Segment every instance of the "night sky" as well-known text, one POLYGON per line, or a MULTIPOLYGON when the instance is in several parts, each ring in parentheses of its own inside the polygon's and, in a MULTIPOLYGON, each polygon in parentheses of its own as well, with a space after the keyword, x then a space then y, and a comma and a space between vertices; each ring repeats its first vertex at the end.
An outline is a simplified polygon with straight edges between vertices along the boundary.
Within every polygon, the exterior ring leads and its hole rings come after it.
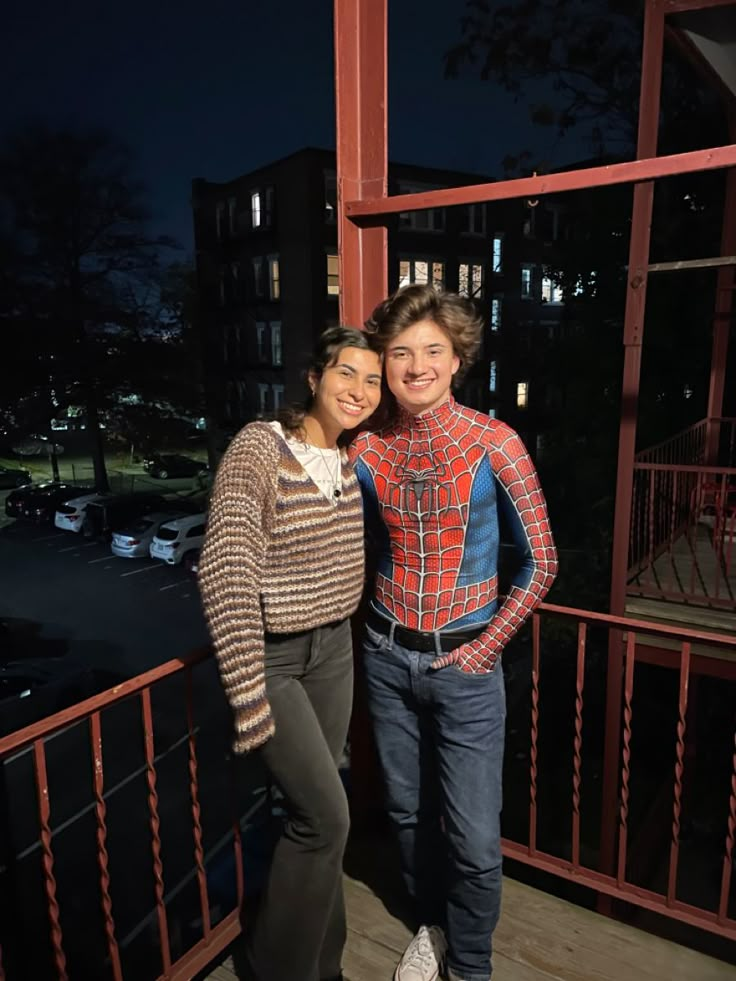
MULTIPOLYGON (((0 133, 19 120, 33 117, 64 124, 103 124, 130 145, 137 155, 137 171, 149 187, 155 231, 174 235, 189 253, 192 243, 189 197, 191 177, 227 180, 306 146, 334 147, 332 0, 207 0, 129 0, 118 4, 96 0, 5 0, 0 43, 0 133)), ((468 77, 456 81, 443 78, 443 52, 460 38, 460 19, 466 0, 389 0, 389 155, 403 162, 500 175, 502 157, 527 147, 559 166, 587 153, 582 135, 560 142, 553 131, 530 126, 526 102, 517 103, 491 83, 468 77)))

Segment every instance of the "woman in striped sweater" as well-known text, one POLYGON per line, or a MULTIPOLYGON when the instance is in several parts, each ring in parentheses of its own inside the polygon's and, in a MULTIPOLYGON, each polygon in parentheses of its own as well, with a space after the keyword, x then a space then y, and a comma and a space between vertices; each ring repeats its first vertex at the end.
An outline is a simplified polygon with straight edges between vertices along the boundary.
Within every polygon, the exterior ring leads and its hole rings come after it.
POLYGON ((247 934, 248 981, 339 981, 346 930, 341 882, 342 858, 349 825, 348 806, 337 766, 345 745, 352 701, 353 658, 349 618, 358 605, 363 586, 364 554, 361 493, 345 452, 336 446, 342 431, 363 423, 378 406, 381 392, 381 363, 369 336, 351 328, 335 327, 321 335, 308 374, 310 393, 304 412, 287 414, 280 423, 255 422, 244 427, 230 445, 217 472, 199 571, 200 588, 222 682, 234 717, 234 752, 258 751, 284 796, 287 819, 276 849, 259 910, 247 934))

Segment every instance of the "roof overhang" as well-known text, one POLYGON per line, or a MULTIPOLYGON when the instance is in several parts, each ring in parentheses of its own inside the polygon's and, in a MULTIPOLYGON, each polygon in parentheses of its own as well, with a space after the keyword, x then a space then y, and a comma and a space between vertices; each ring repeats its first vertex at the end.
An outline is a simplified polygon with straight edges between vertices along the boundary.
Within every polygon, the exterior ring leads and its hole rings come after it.
POLYGON ((667 34, 720 92, 730 112, 736 111, 736 2, 725 3, 721 0, 675 0, 669 4, 670 10, 676 10, 666 20, 667 34))

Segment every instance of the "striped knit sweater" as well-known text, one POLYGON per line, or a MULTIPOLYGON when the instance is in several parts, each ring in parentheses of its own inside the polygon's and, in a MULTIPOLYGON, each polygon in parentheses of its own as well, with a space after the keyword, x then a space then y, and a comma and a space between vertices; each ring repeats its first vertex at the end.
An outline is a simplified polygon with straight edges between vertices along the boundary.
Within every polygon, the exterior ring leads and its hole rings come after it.
POLYGON ((354 472, 343 453, 342 492, 337 505, 327 500, 292 454, 283 438, 265 423, 251 423, 241 430, 231 443, 218 469, 210 506, 207 531, 199 567, 200 590, 223 686, 235 718, 234 752, 241 753, 260 747, 274 733, 274 723, 266 695, 264 665, 264 631, 283 634, 307 630, 350 616, 358 605, 363 585, 364 565, 363 525, 361 495, 354 472))

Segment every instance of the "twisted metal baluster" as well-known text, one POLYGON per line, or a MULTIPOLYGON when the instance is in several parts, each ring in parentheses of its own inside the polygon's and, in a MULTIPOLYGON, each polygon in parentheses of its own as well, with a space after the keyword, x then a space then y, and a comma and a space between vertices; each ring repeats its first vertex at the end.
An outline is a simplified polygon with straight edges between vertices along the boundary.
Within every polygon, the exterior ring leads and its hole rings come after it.
POLYGON ((722 876, 718 915, 718 922, 723 923, 727 918, 732 870, 734 842, 736 831, 736 732, 734 738, 734 750, 732 758, 731 792, 729 798, 729 813, 727 825, 727 833, 723 863, 722 876))
POLYGON ((93 776, 95 803, 97 852, 100 880, 101 901, 104 915, 104 926, 109 958, 114 981, 122 981, 122 971, 118 946, 115 934, 115 925, 112 913, 112 902, 110 890, 109 858, 106 846, 106 805, 104 799, 104 775, 102 751, 102 738, 99 712, 94 712, 89 718, 90 735, 93 763, 93 776))
POLYGON ((540 645, 540 621, 539 614, 534 613, 532 626, 533 646, 532 677, 531 732, 530 763, 530 805, 529 828, 529 853, 533 855, 536 851, 537 825, 537 752, 539 708, 540 645))
POLYGON ((153 862, 154 888, 157 911, 163 970, 165 976, 171 968, 171 959, 167 915, 164 900, 163 866, 161 856, 160 822, 158 810, 158 797, 156 787, 156 775, 154 741, 150 686, 141 690, 142 717, 144 733, 144 743, 146 766, 146 779, 148 790, 148 804, 150 817, 151 843, 153 862))
POLYGON ((203 839, 201 821, 201 811, 198 793, 198 770, 194 721, 192 668, 188 667, 186 675, 187 721, 188 729, 188 764, 190 783, 190 791, 192 814, 192 823, 194 846, 194 857, 198 880, 204 939, 208 941, 211 930, 209 903, 204 858, 203 839))
POLYGON ((630 765, 631 749, 630 751, 634 675, 635 655, 635 634, 629 630, 626 640, 626 655, 624 697, 624 726, 623 737, 619 843, 619 849, 617 879, 619 886, 623 885, 625 878, 628 826, 630 765))
POLYGON ((672 832, 668 880, 667 905, 671 906, 676 898, 677 873, 679 858, 680 823, 685 744, 686 720, 690 666, 691 644, 686 640, 683 644, 681 654, 677 733, 672 832))
POLYGON ((53 851, 51 845, 50 808, 44 739, 38 739, 33 742, 34 765, 38 804, 44 887, 46 895, 50 927, 50 937, 58 981, 68 981, 66 961, 63 945, 63 937, 60 922, 60 912, 56 894, 56 882, 53 870, 54 860, 53 851))
POLYGON ((576 683, 575 726, 573 770, 573 811, 572 834, 572 864, 578 868, 580 860, 580 800, 581 770, 582 729, 584 679, 587 625, 581 622, 578 626, 576 683))

